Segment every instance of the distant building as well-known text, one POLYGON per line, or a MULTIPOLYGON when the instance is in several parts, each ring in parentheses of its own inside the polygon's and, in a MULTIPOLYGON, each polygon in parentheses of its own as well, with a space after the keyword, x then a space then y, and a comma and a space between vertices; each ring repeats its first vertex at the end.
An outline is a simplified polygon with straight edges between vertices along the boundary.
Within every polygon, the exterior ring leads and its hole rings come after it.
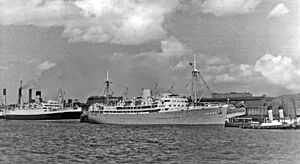
POLYGON ((235 92, 232 92, 228 93, 212 93, 212 97, 215 98, 230 98, 228 99, 233 98, 239 98, 244 97, 242 98, 249 97, 253 97, 252 93, 248 92, 241 93, 235 92))

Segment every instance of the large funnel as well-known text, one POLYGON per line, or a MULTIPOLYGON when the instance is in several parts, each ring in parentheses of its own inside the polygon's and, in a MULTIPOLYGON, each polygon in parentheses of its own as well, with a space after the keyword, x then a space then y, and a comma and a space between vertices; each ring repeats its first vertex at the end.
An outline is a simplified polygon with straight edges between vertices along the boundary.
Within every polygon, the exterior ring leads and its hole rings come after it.
POLYGON ((142 96, 143 99, 147 99, 147 98, 151 97, 151 93, 150 89, 143 89, 142 96))
POLYGON ((41 103, 42 101, 41 95, 41 91, 36 91, 36 101, 37 103, 41 103))

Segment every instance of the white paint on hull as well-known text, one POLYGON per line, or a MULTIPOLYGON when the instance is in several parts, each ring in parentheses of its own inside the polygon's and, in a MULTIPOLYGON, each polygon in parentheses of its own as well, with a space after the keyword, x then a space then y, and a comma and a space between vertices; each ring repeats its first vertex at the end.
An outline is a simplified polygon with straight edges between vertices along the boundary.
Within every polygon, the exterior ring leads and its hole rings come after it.
POLYGON ((158 112, 154 113, 136 114, 111 114, 89 113, 88 118, 89 122, 103 124, 101 123, 110 124, 184 124, 189 125, 187 124, 204 125, 224 125, 227 111, 227 107, 220 108, 212 108, 189 110, 169 112, 158 112), (220 110, 222 113, 220 116, 220 110))
POLYGON ((8 116, 11 115, 38 115, 53 114, 66 113, 71 112, 69 113, 76 112, 80 112, 81 110, 81 108, 77 108, 79 109, 67 109, 54 111, 50 111, 42 109, 19 109, 7 111, 6 115, 8 116))

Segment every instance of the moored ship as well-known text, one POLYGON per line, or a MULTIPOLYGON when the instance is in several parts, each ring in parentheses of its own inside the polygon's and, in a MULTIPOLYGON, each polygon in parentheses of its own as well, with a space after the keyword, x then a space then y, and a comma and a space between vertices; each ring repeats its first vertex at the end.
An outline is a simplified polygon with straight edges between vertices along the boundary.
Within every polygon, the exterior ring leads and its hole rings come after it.
POLYGON ((59 96, 61 99, 56 101, 52 100, 48 100, 47 102, 43 102, 41 98, 41 92, 39 91, 36 92, 36 97, 37 97, 35 102, 32 102, 31 95, 33 90, 29 89, 29 102, 26 104, 23 103, 22 94, 22 82, 19 91, 19 102, 20 104, 16 107, 12 109, 8 110, 5 111, 4 116, 6 120, 54 120, 75 119, 80 119, 80 116, 82 113, 81 107, 74 105, 65 106, 64 103, 62 90, 59 90, 59 96))
POLYGON ((107 88, 104 90, 106 91, 107 103, 101 104, 97 103, 90 106, 88 112, 84 115, 90 123, 101 123, 114 124, 182 124, 193 125, 191 124, 200 125, 220 125, 224 126, 228 105, 224 103, 212 103, 200 102, 201 99, 205 94, 209 88, 204 81, 196 67, 196 60, 194 55, 194 68, 192 72, 192 96, 188 97, 166 93, 154 97, 150 94, 150 90, 143 90, 143 96, 127 100, 123 100, 113 103, 109 103, 109 84, 111 83, 108 79, 108 75, 105 83, 107 88), (204 88, 202 87, 196 86, 201 79, 206 87, 206 91, 200 93, 199 89, 204 88))
POLYGON ((80 107, 74 106, 76 107, 64 107, 56 101, 50 100, 48 102, 44 103, 35 107, 25 108, 19 108, 11 110, 8 110, 5 114, 5 119, 8 120, 52 120, 71 119, 80 119, 80 116, 82 112, 80 107))

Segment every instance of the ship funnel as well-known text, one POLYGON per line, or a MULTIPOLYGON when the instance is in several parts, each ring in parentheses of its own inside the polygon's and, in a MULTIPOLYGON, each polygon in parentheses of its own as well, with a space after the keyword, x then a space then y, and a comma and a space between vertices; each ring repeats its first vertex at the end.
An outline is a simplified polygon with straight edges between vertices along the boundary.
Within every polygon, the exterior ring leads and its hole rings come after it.
POLYGON ((273 116, 272 109, 268 110, 268 112, 269 120, 272 121, 273 120, 273 116))
POLYGON ((42 101, 41 95, 41 91, 36 91, 36 101, 37 103, 41 103, 42 101))
POLYGON ((31 103, 32 101, 32 89, 29 89, 28 92, 29 94, 28 99, 28 103, 31 103))
POLYGON ((151 93, 150 89, 143 89, 142 93, 142 97, 143 99, 147 99, 147 98, 151 97, 151 93))
POLYGON ((6 89, 4 87, 3 92, 3 96, 6 96, 6 89))
POLYGON ((18 104, 20 105, 21 104, 22 94, 22 88, 20 87, 18 91, 18 104))
POLYGON ((280 119, 284 119, 284 116, 283 109, 279 109, 279 115, 280 119))
POLYGON ((280 119, 284 119, 284 110, 283 106, 280 106, 278 107, 279 111, 278 109, 280 119))
MULTIPOLYGON (((6 102, 6 89, 4 87, 3 91, 4 103, 5 107, 7 105, 6 102)), ((3 104, 3 103, 2 102, 2 104, 3 104)))

